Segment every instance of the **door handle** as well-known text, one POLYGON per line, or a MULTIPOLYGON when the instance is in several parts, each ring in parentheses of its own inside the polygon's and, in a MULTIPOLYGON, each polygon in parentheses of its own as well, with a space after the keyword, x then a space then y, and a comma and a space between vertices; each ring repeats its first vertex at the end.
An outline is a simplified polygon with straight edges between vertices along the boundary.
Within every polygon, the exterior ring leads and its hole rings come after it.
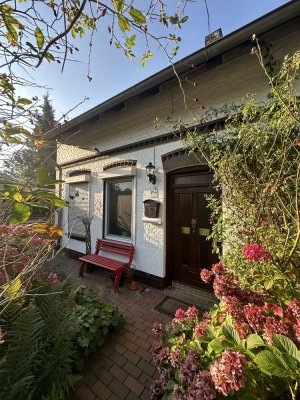
POLYGON ((197 228, 197 221, 196 219, 192 219, 191 221, 191 225, 192 233, 195 233, 197 228))

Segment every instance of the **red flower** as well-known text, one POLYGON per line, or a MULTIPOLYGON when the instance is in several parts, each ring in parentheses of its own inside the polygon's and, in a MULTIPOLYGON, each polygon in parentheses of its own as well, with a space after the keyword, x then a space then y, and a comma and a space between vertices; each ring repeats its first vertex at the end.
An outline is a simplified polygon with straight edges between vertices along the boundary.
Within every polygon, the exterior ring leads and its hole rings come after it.
POLYGON ((244 322, 243 322, 239 324, 237 323, 234 324, 236 331, 237 329, 238 334, 241 339, 245 339, 251 332, 250 328, 248 324, 244 322))
POLYGON ((274 317, 270 317, 268 316, 265 323, 263 336, 269 344, 272 344, 272 338, 273 334, 281 334, 286 336, 290 336, 290 330, 287 324, 286 324, 281 320, 278 319, 274 317))
POLYGON ((246 357, 241 353, 237 351, 225 350, 222 354, 220 358, 216 360, 214 364, 210 366, 210 371, 213 382, 217 390, 221 392, 225 396, 227 396, 231 390, 238 391, 245 386, 246 378, 245 370, 246 366, 246 357))
POLYGON ((196 307, 194 306, 192 306, 188 308, 186 312, 186 316, 192 318, 197 318, 198 316, 198 311, 196 307))
POLYGON ((293 299, 288 305, 286 313, 288 318, 292 320, 295 320, 300 319, 300 303, 297 299, 293 299))
POLYGON ((283 318, 283 311, 282 307, 276 305, 271 303, 266 303, 264 304, 264 308, 267 312, 270 311, 275 315, 273 316, 276 316, 282 318, 283 318))
POLYGON ((296 322, 296 323, 293 327, 294 332, 297 339, 300 344, 300 320, 299 318, 296 322))
POLYGON ((257 244, 247 244, 244 249, 244 256, 249 260, 253 262, 258 261, 268 261, 271 257, 271 256, 267 251, 265 247, 257 244))
POLYGON ((236 323, 238 323, 244 321, 243 310, 243 309, 242 305, 236 296, 224 296, 222 299, 222 303, 226 312, 231 315, 236 323))
POLYGON ((194 337, 197 339, 202 336, 205 336, 207 333, 207 326, 209 323, 209 321, 207 320, 205 320, 200 322, 195 326, 194 333, 194 337))
POLYGON ((224 264, 220 262, 221 263, 217 263, 212 266, 212 272, 216 275, 223 274, 226 270, 226 268, 224 264))
POLYGON ((162 335, 160 334, 163 332, 163 328, 161 323, 159 323, 155 322, 153 325, 152 329, 152 333, 156 336, 162 335))
POLYGON ((264 327, 264 325, 266 321, 267 316, 266 312, 262 307, 251 304, 249 304, 244 306, 244 314, 246 319, 250 326, 256 333, 262 331, 264 327))
POLYGON ((186 314, 184 310, 180 308, 176 310, 175 314, 175 318, 178 319, 182 319, 186 317, 186 314))
POLYGON ((213 277, 213 276, 212 272, 207 269, 202 269, 200 273, 200 276, 203 282, 208 283, 210 283, 213 277))

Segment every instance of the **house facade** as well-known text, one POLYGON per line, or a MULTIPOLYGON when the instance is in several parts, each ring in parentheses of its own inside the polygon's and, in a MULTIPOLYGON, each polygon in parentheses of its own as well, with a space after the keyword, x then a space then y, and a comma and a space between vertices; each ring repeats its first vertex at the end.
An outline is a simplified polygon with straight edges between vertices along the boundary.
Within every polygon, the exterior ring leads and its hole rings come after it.
POLYGON ((62 210, 58 222, 64 229, 62 244, 71 252, 77 254, 86 252, 85 233, 81 217, 88 214, 91 219, 92 251, 98 238, 134 243, 135 251, 133 262, 138 280, 162 288, 176 281, 194 285, 200 285, 199 273, 202 268, 210 267, 218 258, 211 252, 211 243, 207 238, 210 233, 210 216, 206 204, 206 194, 213 193, 211 173, 198 153, 189 153, 184 147, 174 123, 180 119, 185 126, 195 126, 195 114, 201 123, 198 130, 208 132, 223 128, 225 115, 221 111, 213 117, 204 118, 207 109, 220 109, 226 104, 241 104, 246 94, 253 94, 260 99, 265 98, 269 90, 268 82, 255 55, 251 55, 252 35, 256 34, 261 43, 270 45, 266 59, 271 56, 278 62, 286 55, 300 49, 300 1, 291 1, 284 6, 202 49, 175 64, 185 93, 185 104, 181 89, 171 67, 167 68, 72 120, 55 134, 58 142, 57 157, 57 177, 67 182, 60 189, 60 195, 70 202, 70 207, 62 210), (149 171, 149 162, 155 167, 154 171, 149 171))

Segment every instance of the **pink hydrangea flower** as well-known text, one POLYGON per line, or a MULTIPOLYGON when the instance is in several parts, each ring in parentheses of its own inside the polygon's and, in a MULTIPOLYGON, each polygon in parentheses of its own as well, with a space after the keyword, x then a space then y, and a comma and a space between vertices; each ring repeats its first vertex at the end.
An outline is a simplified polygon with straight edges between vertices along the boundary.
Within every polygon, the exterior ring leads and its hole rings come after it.
POLYGON ((262 331, 264 327, 265 321, 266 323, 267 314, 263 307, 258 306, 251 304, 249 304, 244 306, 244 314, 247 321, 251 328, 257 333, 262 331))
POLYGON ((273 334, 281 334, 286 336, 290 336, 290 330, 287 324, 286 324, 281 320, 278 319, 274 317, 270 317, 268 316, 264 325, 264 329, 263 336, 267 342, 267 343, 272 344, 272 338, 273 334))
POLYGON ((224 273, 225 271, 226 273, 226 268, 224 264, 221 262, 219 263, 217 263, 212 266, 212 271, 215 275, 219 275, 224 273))
POLYGON ((186 317, 186 314, 184 310, 180 308, 176 310, 175 314, 175 318, 178 319, 182 319, 186 317))
POLYGON ((153 363, 159 366, 161 366, 169 364, 169 356, 170 352, 169 348, 162 345, 161 343, 157 342, 153 344, 152 349, 152 357, 153 363))
POLYGON ((292 320, 295 320, 300 319, 300 303, 297 299, 293 299, 288 305, 286 312, 288 318, 292 320))
POLYGON ((170 362, 173 368, 178 367, 181 361, 182 357, 182 351, 179 349, 171 349, 170 352, 169 356, 170 362))
POLYGON ((261 246, 257 244, 247 244, 244 249, 244 256, 249 260, 253 262, 258 261, 268 261, 271 257, 264 246, 261 246))
POLYGON ((160 399, 165 392, 167 388, 168 381, 170 380, 170 373, 168 370, 164 369, 160 371, 159 379, 155 381, 154 381, 150 388, 151 396, 150 395, 151 400, 156 400, 160 399))
POLYGON ((161 323, 159 323, 155 322, 153 325, 152 329, 152 333, 156 336, 162 335, 161 334, 163 331, 163 327, 161 323))
POLYGON ((202 269, 200 273, 200 276, 203 282, 208 283, 210 283, 212 280, 213 276, 212 272, 207 269, 202 269))
POLYGON ((242 322, 244 320, 243 309, 243 308, 241 303, 236 296, 224 296, 222 299, 222 304, 224 308, 225 312, 226 312, 231 315, 236 323, 242 322))
POLYGON ((23 264, 25 263, 21 262, 17 261, 19 262, 15 262, 13 266, 13 272, 17 274, 18 274, 23 270, 25 265, 23 264))
POLYGON ((213 286, 214 292, 216 296, 221 301, 223 297, 228 296, 237 296, 237 298, 240 292, 239 288, 237 286, 237 282, 232 278, 226 277, 228 276, 217 275, 214 281, 213 286))
POLYGON ((237 329, 238 334, 241 339, 246 339, 246 338, 251 332, 250 328, 248 324, 244 322, 240 323, 236 323, 234 324, 236 331, 237 329))
POLYGON ((52 272, 50 274, 49 272, 48 279, 53 286, 55 286, 59 284, 60 284, 60 282, 56 273, 52 272))
POLYGON ((213 385, 212 377, 208 371, 200 371, 196 376, 194 380, 187 390, 187 395, 186 399, 189 400, 214 400, 217 398, 217 394, 215 389, 213 385))
POLYGON ((182 383, 190 383, 194 380, 195 376, 195 374, 199 371, 200 367, 200 361, 201 361, 199 353, 198 353, 194 350, 190 350, 188 355, 182 364, 179 371, 179 377, 182 383))
POLYGON ((298 319, 293 327, 294 333, 296 338, 299 343, 300 343, 300 319, 298 319))
POLYGON ((282 307, 276 305, 271 303, 266 303, 264 304, 264 308, 268 313, 268 311, 272 313, 276 316, 282 318, 283 318, 283 311, 282 307))
POLYGON ((176 384, 175 383, 173 390, 173 391, 171 395, 171 400, 187 400, 184 389, 180 386, 176 384))
POLYGON ((199 313, 198 312, 197 308, 194 306, 192 306, 188 308, 186 312, 186 316, 190 318, 197 318, 199 313))
POLYGON ((211 365, 210 369, 211 377, 216 389, 221 392, 224 396, 228 396, 231 391, 238 391, 244 387, 246 382, 246 376, 245 372, 246 366, 246 357, 241 353, 237 351, 229 350, 224 350, 220 358, 216 360, 214 364, 211 365))

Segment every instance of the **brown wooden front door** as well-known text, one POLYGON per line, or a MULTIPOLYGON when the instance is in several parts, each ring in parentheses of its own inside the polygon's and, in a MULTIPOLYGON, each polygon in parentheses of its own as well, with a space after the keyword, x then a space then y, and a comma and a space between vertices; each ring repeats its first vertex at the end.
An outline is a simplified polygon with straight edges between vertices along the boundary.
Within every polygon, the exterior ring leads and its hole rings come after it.
POLYGON ((202 170, 172 174, 170 177, 170 199, 169 197, 170 211, 168 220, 169 228, 169 244, 171 248, 169 252, 169 267, 173 280, 179 281, 198 286, 204 286, 199 275, 202 268, 206 268, 210 269, 213 263, 217 262, 217 256, 212 253, 212 245, 211 241, 206 239, 211 233, 210 214, 207 204, 206 195, 214 193, 211 185, 212 179, 212 174, 206 169, 202 168, 202 170))

